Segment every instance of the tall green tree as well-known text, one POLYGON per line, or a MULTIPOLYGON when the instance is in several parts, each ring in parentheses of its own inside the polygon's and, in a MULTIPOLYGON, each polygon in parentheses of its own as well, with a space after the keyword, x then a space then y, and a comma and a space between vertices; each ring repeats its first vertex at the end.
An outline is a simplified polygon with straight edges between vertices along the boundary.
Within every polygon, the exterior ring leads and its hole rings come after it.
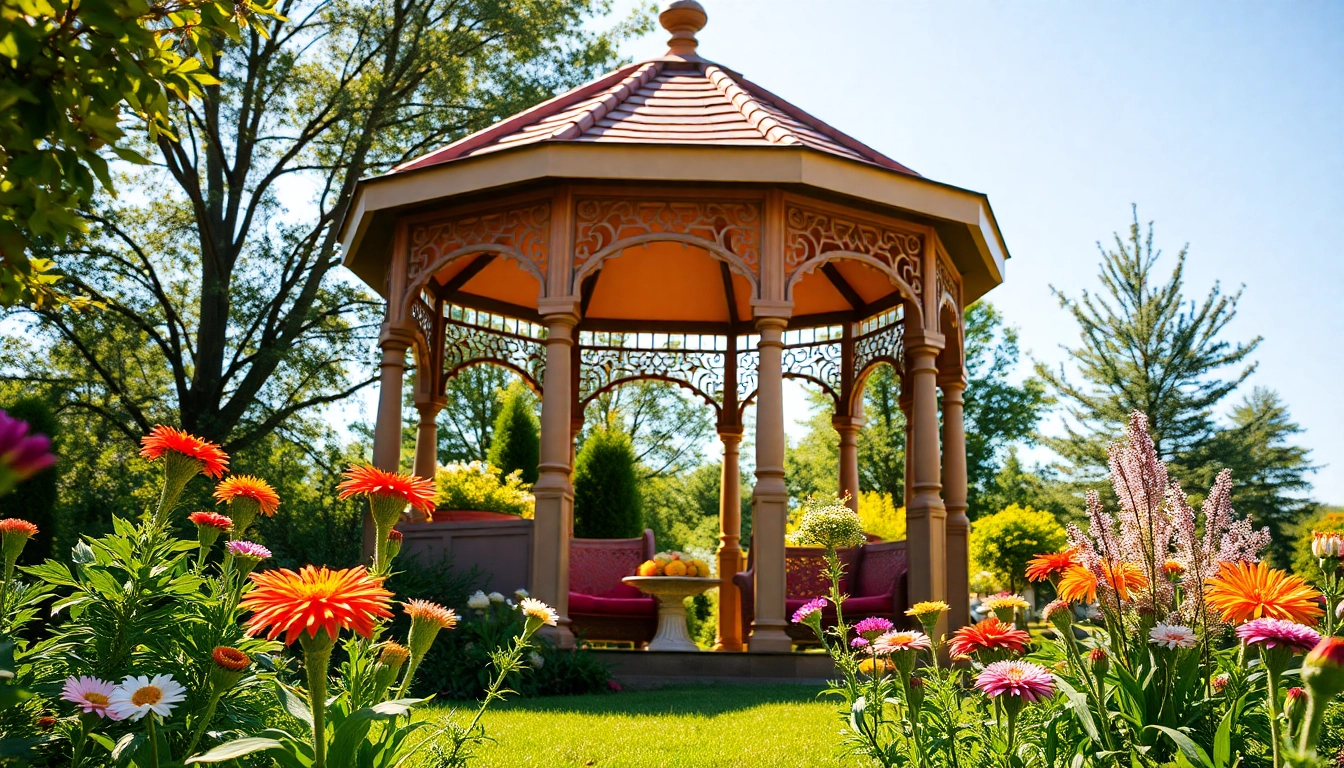
POLYGON ((517 377, 507 369, 492 365, 476 365, 460 371, 446 383, 446 404, 438 419, 438 455, 440 463, 455 463, 475 461, 488 461, 496 423, 504 405, 502 395, 517 377))
POLYGON ((42 308, 24 338, 27 353, 16 364, 30 377, 59 382, 71 373, 48 365, 53 348, 63 347, 79 360, 79 378, 94 386, 57 386, 57 395, 70 406, 96 412, 133 441, 158 421, 174 422, 235 452, 256 443, 295 416, 340 400, 375 380, 369 351, 379 318, 378 302, 335 270, 340 261, 336 230, 358 178, 384 170, 580 82, 617 63, 616 44, 641 24, 595 30, 592 17, 609 9, 605 0, 537 0, 525 3, 447 0, 393 0, 389 3, 280 0, 276 10, 286 18, 241 31, 242 43, 216 52, 205 70, 215 82, 203 88, 200 102, 168 104, 175 132, 139 136, 135 146, 157 162, 123 169, 127 194, 89 213, 90 235, 55 253, 67 269, 68 289, 107 308, 83 314, 42 308))
POLYGON ((711 408, 704 402, 687 394, 681 387, 662 381, 649 380, 628 383, 598 395, 585 410, 585 418, 590 430, 579 437, 584 443, 592 430, 601 429, 613 424, 630 437, 642 479, 679 474, 692 469, 701 463, 701 453, 706 442, 715 434, 711 408))
POLYGON ((536 414, 536 399, 521 380, 515 380, 502 394, 502 405, 494 424, 492 441, 488 456, 489 463, 503 470, 505 475, 519 470, 524 482, 531 484, 537 481, 539 460, 539 420, 536 414))
POLYGON ((1080 328, 1081 346, 1065 349, 1077 369, 1079 380, 1070 379, 1063 369, 1037 364, 1037 371, 1065 405, 1064 435, 1046 441, 1062 458, 1070 475, 1076 480, 1097 481, 1106 470, 1106 447, 1134 409, 1146 413, 1159 456, 1183 479, 1208 473, 1205 463, 1219 459, 1199 449, 1218 433, 1213 410, 1256 369, 1248 358, 1261 342, 1259 337, 1244 343, 1223 339, 1228 324, 1233 320, 1241 293, 1225 294, 1216 283, 1200 303, 1185 300, 1184 270, 1188 249, 1182 247, 1169 274, 1157 272, 1161 251, 1154 247, 1154 225, 1140 226, 1136 207, 1126 236, 1116 232, 1112 249, 1101 247, 1100 291, 1085 291, 1075 300, 1055 290, 1060 302, 1080 328))
POLYGON ((594 428, 585 441, 575 460, 574 479, 574 536, 584 538, 628 538, 638 536, 642 529, 642 502, 635 452, 629 435, 620 430, 619 425, 611 424, 594 428))
MULTIPOLYGON (((1276 567, 1288 567, 1292 561, 1293 543, 1292 534, 1302 521, 1314 514, 1319 506, 1308 497, 1312 487, 1307 476, 1318 468, 1311 464, 1309 450, 1292 443, 1303 431, 1292 419, 1286 405, 1275 391, 1257 386, 1232 409, 1229 427, 1220 431, 1208 451, 1216 462, 1232 470, 1235 485, 1233 502, 1238 514, 1248 515, 1255 525, 1269 527, 1272 536, 1267 555, 1276 567)), ((1213 477, 1199 478, 1200 487, 1211 483, 1213 477)))

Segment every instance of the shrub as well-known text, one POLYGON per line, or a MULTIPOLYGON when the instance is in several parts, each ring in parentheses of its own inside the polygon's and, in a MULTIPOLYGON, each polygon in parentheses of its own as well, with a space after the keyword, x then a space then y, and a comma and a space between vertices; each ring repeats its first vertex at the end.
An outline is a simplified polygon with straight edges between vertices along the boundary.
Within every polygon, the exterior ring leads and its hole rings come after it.
POLYGON ((536 502, 517 470, 505 476, 500 468, 479 462, 446 465, 439 468, 436 474, 437 497, 436 502, 439 509, 501 512, 531 518, 536 502))
POLYGON ((1023 574, 1028 563, 1036 554, 1055 551, 1064 546, 1066 539, 1064 529, 1051 513, 1013 504, 999 512, 980 519, 973 524, 969 539, 969 552, 972 563, 972 572, 987 570, 1015 593, 1023 581, 1023 574))
POLYGON ((628 538, 638 536, 642 529, 642 502, 636 468, 637 463, 630 437, 614 427, 599 427, 590 434, 578 455, 574 474, 575 516, 574 536, 584 538, 628 538))
POLYGON ((539 421, 535 412, 535 397, 520 380, 516 380, 503 392, 501 409, 494 423, 491 445, 487 457, 490 464, 499 468, 507 476, 516 471, 520 472, 523 483, 534 484, 538 476, 539 454, 539 421))
POLYGON ((890 493, 867 491, 859 494, 858 503, 858 513, 864 532, 889 541, 897 541, 906 539, 906 525, 905 508, 895 505, 893 497, 890 493))

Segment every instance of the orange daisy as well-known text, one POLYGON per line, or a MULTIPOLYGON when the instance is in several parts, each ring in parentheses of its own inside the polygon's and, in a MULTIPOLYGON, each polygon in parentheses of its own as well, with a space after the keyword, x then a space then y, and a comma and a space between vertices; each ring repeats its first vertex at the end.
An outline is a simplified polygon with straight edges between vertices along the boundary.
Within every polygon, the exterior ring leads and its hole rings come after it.
POLYGON ((1059 599, 1072 603, 1092 603, 1096 601, 1097 586, 1098 582, 1094 574, 1087 568, 1080 566, 1074 566, 1064 571, 1057 586, 1057 591, 1059 599))
POLYGON ((218 646, 212 652, 212 659, 217 666, 226 671, 237 672, 244 670, 250 665, 251 659, 249 655, 235 648, 224 646, 218 646))
POLYGON ((396 498, 415 508, 428 513, 434 509, 436 491, 433 481, 405 473, 390 472, 366 465, 355 465, 348 468, 343 474, 346 479, 338 485, 339 498, 345 499, 355 495, 366 495, 396 498))
POLYGON ((1028 581, 1037 582, 1057 577, 1072 567, 1079 565, 1074 549, 1055 553, 1039 554, 1029 561, 1025 574, 1028 581))
POLYGON ((280 503, 278 494, 267 482, 257 477, 246 475, 233 475, 220 482, 212 494, 218 503, 230 503, 239 498, 250 499, 257 503, 259 512, 268 517, 274 515, 280 503))
POLYGON ((216 479, 223 475, 227 467, 229 459, 226 453, 216 444, 191 435, 187 432, 162 425, 153 428, 149 434, 142 438, 140 456, 150 461, 156 461, 169 452, 175 453, 198 462, 201 472, 216 479))
POLYGON ((12 535, 20 537, 26 541, 37 534, 39 530, 36 525, 28 521, 16 518, 7 518, 0 521, 0 536, 8 536, 12 535))
POLYGON ((413 623, 420 622, 434 625, 441 629, 452 629, 458 624, 458 618, 453 610, 427 600, 414 599, 402 604, 404 611, 411 619, 413 623))
POLYGON ((949 646, 950 654, 954 657, 968 657, 977 652, 989 652, 997 657, 999 652, 1006 651, 1011 654, 1024 652, 1030 640, 1030 634, 1001 621, 996 617, 990 617, 974 625, 961 628, 954 635, 949 646))
POLYGON ((248 634, 254 636, 268 630, 267 639, 274 639, 283 633, 286 645, 292 644, 305 631, 311 639, 322 629, 334 641, 342 629, 351 629, 365 638, 372 636, 375 617, 390 618, 391 593, 383 587, 383 579, 372 575, 363 566, 339 571, 324 567, 305 566, 297 573, 287 568, 251 574, 255 587, 239 605, 255 612, 246 625, 248 634))
POLYGON ((1223 621, 1234 624, 1264 617, 1283 619, 1310 625, 1324 614, 1319 602, 1320 594, 1299 577, 1278 569, 1272 569, 1264 562, 1254 563, 1240 562, 1221 562, 1219 573, 1206 581, 1206 598, 1209 605, 1221 612, 1223 621))

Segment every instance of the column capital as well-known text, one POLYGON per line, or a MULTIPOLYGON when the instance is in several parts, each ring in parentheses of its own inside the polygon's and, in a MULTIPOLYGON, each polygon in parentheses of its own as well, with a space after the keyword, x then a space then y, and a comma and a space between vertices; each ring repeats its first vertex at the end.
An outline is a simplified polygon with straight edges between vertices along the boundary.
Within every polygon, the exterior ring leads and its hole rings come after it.
POLYGON ((414 344, 416 337, 414 330, 401 325, 391 325, 385 322, 380 330, 379 345, 384 351, 392 350, 404 351, 414 344))
POLYGON ((906 352, 919 356, 929 355, 935 356, 946 347, 946 335, 925 329, 906 330, 903 336, 903 345, 906 352))
POLYGON ((421 399, 417 398, 414 404, 415 408, 422 418, 426 418, 433 419, 446 405, 446 398, 442 396, 435 396, 427 399, 421 399))
POLYGON ((842 436, 847 433, 857 433, 866 423, 864 417, 858 416, 835 415, 831 418, 832 425, 842 436))
POLYGON ((759 325, 760 321, 769 318, 781 319, 786 323, 792 317, 793 307, 793 302, 767 299, 751 299, 752 316, 759 325))
POLYGON ((959 401, 968 384, 966 377, 963 373, 959 372, 952 374, 940 375, 937 380, 938 384, 944 395, 945 400, 950 397, 954 397, 959 401))
POLYGON ((538 303, 538 312, 542 317, 543 323, 549 327, 554 324, 566 324, 571 328, 577 324, 580 318, 579 301, 576 297, 548 297, 541 299, 538 303))
POLYGON ((730 441, 738 444, 742 440, 744 433, 744 428, 742 424, 725 423, 721 423, 716 426, 716 431, 721 440, 726 443, 730 441))

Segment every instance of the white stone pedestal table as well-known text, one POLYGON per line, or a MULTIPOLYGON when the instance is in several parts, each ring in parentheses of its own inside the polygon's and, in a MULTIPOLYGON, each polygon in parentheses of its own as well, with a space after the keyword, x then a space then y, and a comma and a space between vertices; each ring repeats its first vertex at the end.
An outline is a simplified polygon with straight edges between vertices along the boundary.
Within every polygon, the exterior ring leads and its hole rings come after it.
POLYGON ((718 578, 675 576, 627 576, 622 580, 657 599, 659 620, 656 635, 647 645, 648 651, 700 651, 699 647, 689 636, 685 622, 686 612, 683 603, 684 599, 718 586, 720 582, 718 578))

